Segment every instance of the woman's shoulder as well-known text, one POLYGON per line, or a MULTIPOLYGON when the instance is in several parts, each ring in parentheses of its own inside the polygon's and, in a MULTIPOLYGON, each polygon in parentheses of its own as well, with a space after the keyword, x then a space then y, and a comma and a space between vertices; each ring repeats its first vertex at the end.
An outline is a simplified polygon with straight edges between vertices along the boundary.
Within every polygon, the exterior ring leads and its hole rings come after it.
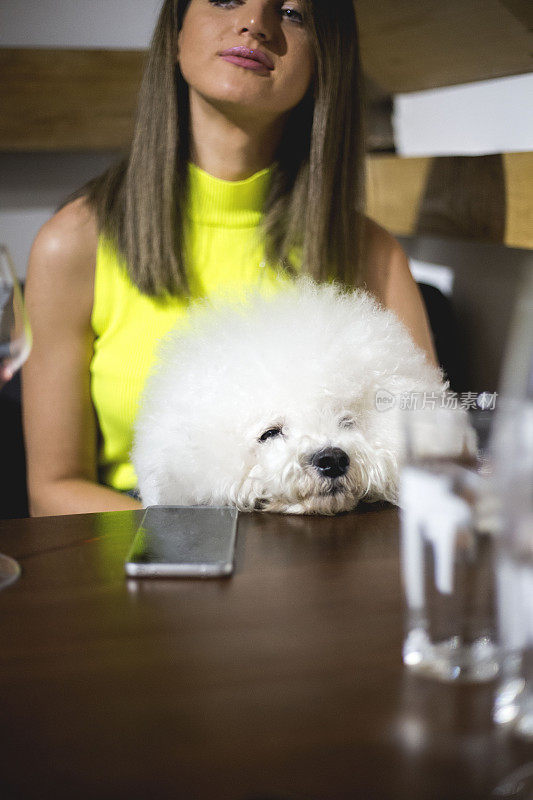
POLYGON ((76 274, 80 266, 94 266, 98 241, 98 228, 95 214, 83 198, 78 198, 66 204, 58 211, 40 228, 34 241, 32 250, 52 260, 56 265, 56 269, 67 269, 71 267, 76 267, 76 274))
POLYGON ((384 307, 394 312, 411 334, 415 342, 427 355, 430 361, 437 364, 428 321, 424 304, 416 283, 411 273, 407 255, 395 237, 374 221, 365 217, 363 240, 363 285, 373 293, 384 307))
POLYGON ((370 217, 364 215, 363 222, 363 233, 366 245, 372 248, 391 249, 397 247, 401 249, 398 241, 390 232, 370 217))
POLYGON ((368 288, 378 296, 383 298, 387 293, 387 287, 394 278, 394 274, 408 269, 408 259, 398 240, 388 231, 369 217, 365 217, 363 227, 362 255, 363 279, 368 288))
POLYGON ((48 297, 53 293, 57 296, 69 296, 73 303, 82 302, 82 310, 90 311, 92 303, 96 257, 98 241, 98 227, 95 214, 82 197, 68 203, 53 215, 38 231, 32 246, 28 267, 26 286, 29 294, 38 292, 41 298, 48 297))
POLYGON ((363 259, 372 267, 377 267, 383 270, 393 264, 399 259, 406 259, 405 252, 398 240, 391 233, 369 217, 364 217, 363 222, 363 259))

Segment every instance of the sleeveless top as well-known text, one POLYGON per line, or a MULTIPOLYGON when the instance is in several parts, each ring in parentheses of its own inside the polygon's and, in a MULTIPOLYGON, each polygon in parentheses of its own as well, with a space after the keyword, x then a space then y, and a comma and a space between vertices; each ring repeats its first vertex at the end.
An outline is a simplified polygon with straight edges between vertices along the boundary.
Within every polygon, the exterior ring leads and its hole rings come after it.
POLYGON ((129 456, 132 444, 133 426, 146 378, 154 363, 159 341, 172 328, 186 319, 188 305, 197 298, 208 298, 214 302, 221 296, 239 297, 247 290, 257 288, 268 293, 288 280, 286 273, 265 263, 261 229, 262 211, 270 183, 271 169, 265 169, 247 179, 235 182, 218 179, 191 164, 189 168, 190 194, 186 223, 185 248, 191 291, 191 298, 166 295, 163 299, 144 295, 130 280, 123 262, 111 242, 100 236, 97 251, 92 325, 95 337, 94 352, 90 367, 92 400, 96 412, 100 434, 98 461, 99 481, 123 492, 136 487, 136 477, 129 456))

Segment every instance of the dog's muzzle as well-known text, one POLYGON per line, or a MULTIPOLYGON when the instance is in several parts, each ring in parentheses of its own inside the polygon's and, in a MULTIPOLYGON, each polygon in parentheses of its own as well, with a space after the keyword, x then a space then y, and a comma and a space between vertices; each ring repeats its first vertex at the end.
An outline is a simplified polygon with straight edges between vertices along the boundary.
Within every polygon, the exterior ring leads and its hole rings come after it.
POLYGON ((350 460, 346 452, 339 448, 332 447, 328 447, 315 452, 310 460, 311 465, 315 468, 322 477, 329 478, 336 478, 342 476, 347 472, 350 462, 350 460))

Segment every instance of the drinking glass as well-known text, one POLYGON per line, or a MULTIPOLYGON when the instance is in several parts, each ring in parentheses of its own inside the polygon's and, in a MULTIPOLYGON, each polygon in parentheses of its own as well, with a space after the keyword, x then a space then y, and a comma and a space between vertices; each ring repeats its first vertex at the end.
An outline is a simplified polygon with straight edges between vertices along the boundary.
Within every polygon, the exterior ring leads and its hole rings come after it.
POLYGON ((496 694, 494 718, 497 723, 508 725, 520 736, 533 741, 533 367, 532 363, 532 401, 508 400, 505 418, 500 419, 498 434, 500 440, 498 465, 499 491, 502 497, 502 510, 503 528, 499 541, 497 563, 498 612, 500 635, 504 649, 502 675, 496 694))
POLYGON ((405 665, 417 673, 449 682, 480 682, 494 679, 499 672, 499 652, 495 635, 494 538, 490 532, 496 510, 491 508, 491 472, 487 444, 492 412, 441 406, 401 411, 405 450, 400 482, 401 535, 401 566, 407 610, 403 657, 405 665))
MULTIPOLYGON (((31 332, 20 288, 9 252, 6 246, 0 244, 0 388, 11 379, 28 357, 32 343, 31 332)), ((0 554, 0 589, 6 587, 18 578, 20 574, 20 566, 15 560, 8 556, 0 554)))
POLYGON ((491 794, 491 800, 532 800, 533 796, 533 762, 528 762, 515 770, 497 785, 491 794))
MULTIPOLYGON (((503 647, 502 675, 497 689, 494 710, 494 720, 511 729, 514 734, 533 742, 533 323, 533 272, 529 270, 525 275, 524 283, 519 294, 504 364, 502 387, 503 400, 498 413, 493 444, 495 467, 502 510, 502 529, 499 541, 497 565, 498 611, 500 634, 503 647)), ((533 769, 528 786, 533 797, 533 769)))

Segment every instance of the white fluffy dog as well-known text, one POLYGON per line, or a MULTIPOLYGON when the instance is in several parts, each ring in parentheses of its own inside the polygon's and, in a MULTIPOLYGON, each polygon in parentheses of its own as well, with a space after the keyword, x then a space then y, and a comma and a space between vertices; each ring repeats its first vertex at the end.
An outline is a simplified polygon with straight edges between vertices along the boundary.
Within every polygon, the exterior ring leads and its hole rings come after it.
POLYGON ((365 291, 344 292, 334 285, 318 285, 306 278, 269 298, 254 296, 245 306, 226 305, 214 309, 198 303, 191 311, 189 325, 172 333, 163 343, 156 371, 149 377, 136 427, 132 456, 144 505, 234 505, 245 511, 259 510, 279 512, 332 514, 353 509, 361 499, 367 502, 382 500, 397 502, 400 434, 395 413, 377 409, 376 397, 397 398, 404 392, 441 392, 446 388, 440 372, 430 365, 393 313, 385 310, 365 291))

